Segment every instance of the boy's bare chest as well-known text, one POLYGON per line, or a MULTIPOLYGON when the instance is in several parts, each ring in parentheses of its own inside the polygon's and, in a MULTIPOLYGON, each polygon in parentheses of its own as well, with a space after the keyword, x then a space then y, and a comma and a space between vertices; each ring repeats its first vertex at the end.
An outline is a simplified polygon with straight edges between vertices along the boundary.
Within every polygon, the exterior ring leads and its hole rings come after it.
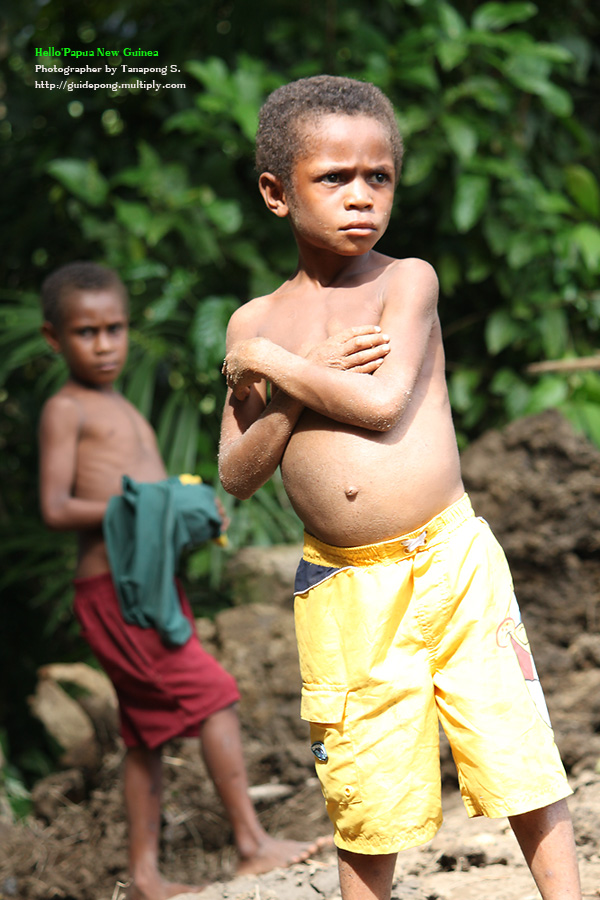
POLYGON ((297 292, 276 302, 272 315, 266 319, 260 334, 292 352, 302 354, 329 337, 353 326, 378 324, 382 315, 383 303, 377 291, 335 289, 329 292, 302 295, 297 292))
POLYGON ((80 435, 80 449, 85 452, 111 453, 114 449, 123 455, 138 453, 145 448, 154 447, 154 436, 150 425, 137 410, 123 398, 119 396, 104 397, 100 396, 85 406, 80 435))

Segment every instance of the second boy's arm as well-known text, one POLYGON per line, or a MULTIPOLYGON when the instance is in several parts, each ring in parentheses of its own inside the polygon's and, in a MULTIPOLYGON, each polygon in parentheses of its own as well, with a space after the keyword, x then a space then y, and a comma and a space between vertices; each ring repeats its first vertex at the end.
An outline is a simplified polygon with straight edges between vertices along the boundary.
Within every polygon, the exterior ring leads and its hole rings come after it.
POLYGON ((356 371, 344 372, 316 365, 308 358, 301 357, 263 338, 255 338, 234 346, 226 359, 226 369, 229 383, 235 393, 239 389, 243 392, 249 383, 263 377, 314 411, 345 424, 383 432, 393 427, 405 412, 420 373, 437 315, 438 282, 432 267, 420 260, 404 260, 395 267, 386 290, 387 297, 380 327, 391 336, 391 351, 384 364, 368 381, 356 371))
POLYGON ((58 530, 77 530, 97 528, 101 526, 107 505, 106 501, 74 497, 72 493, 75 481, 77 444, 80 425, 80 412, 75 400, 57 394, 45 404, 40 423, 39 434, 40 480, 40 502, 43 521, 51 528, 58 530))

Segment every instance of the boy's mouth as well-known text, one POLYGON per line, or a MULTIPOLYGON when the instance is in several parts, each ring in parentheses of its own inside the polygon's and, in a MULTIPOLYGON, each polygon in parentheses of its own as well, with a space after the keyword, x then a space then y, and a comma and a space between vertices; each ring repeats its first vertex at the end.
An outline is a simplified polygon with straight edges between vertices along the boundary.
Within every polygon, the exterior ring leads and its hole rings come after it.
POLYGON ((375 224, 371 221, 356 221, 342 226, 341 230, 344 231, 356 230, 357 231, 372 231, 376 230, 375 224))

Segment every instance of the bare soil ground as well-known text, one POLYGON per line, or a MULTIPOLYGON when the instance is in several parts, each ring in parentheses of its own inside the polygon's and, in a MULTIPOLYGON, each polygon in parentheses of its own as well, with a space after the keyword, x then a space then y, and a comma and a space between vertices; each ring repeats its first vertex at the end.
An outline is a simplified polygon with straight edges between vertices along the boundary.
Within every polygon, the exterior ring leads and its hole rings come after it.
MULTIPOLYGON (((557 414, 547 413, 485 435, 463 455, 464 477, 476 510, 489 521, 509 556, 521 609, 546 694, 558 744, 575 790, 570 802, 579 849, 585 898, 600 898, 600 477, 600 453, 573 432, 557 414)), ((240 707, 249 775, 261 820, 271 833, 301 839, 330 832, 308 747, 307 730, 298 715, 299 682, 294 644, 291 606, 256 604, 226 610, 212 623, 199 623, 203 641, 238 679, 243 697, 240 707)), ((109 728, 103 727, 101 765, 92 768, 72 767, 39 782, 34 792, 35 816, 17 826, 0 815, 0 900, 110 900, 126 871, 126 838, 120 778, 122 750, 109 728)), ((162 854, 164 873, 182 882, 214 881, 201 895, 206 900, 315 900, 339 896, 334 852, 326 851, 316 860, 255 878, 235 878, 235 859, 229 827, 201 763, 195 742, 177 741, 165 749, 166 776, 162 854)), ((442 767, 445 796, 445 824, 431 843, 399 855, 394 900, 467 900, 486 896, 495 900, 525 900, 539 897, 505 820, 468 820, 458 796, 452 760, 447 746, 442 745, 442 767)))

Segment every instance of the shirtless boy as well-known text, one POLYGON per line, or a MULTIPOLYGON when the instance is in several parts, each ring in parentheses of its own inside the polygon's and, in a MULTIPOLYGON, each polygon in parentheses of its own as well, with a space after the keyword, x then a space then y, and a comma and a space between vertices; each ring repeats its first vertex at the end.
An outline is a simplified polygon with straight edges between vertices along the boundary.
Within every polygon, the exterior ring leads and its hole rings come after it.
POLYGON ((236 311, 229 324, 224 372, 230 385, 222 422, 219 475, 227 491, 246 499, 280 467, 287 493, 305 528, 305 546, 296 581, 295 612, 302 678, 302 716, 311 723, 312 751, 335 833, 343 899, 389 898, 397 851, 428 841, 441 825, 438 716, 447 732, 458 768, 462 795, 469 815, 508 816, 544 900, 575 900, 581 896, 572 827, 565 799, 570 792, 541 697, 504 555, 485 522, 475 517, 464 490, 445 380, 443 348, 437 310, 438 282, 431 265, 419 259, 393 259, 372 249, 387 228, 403 150, 390 103, 377 88, 348 79, 320 76, 296 81, 272 93, 260 113, 256 152, 260 191, 269 210, 290 223, 298 248, 298 269, 274 293, 253 300, 236 311), (382 347, 382 357, 369 373, 345 367, 341 355, 333 364, 312 349, 329 337, 359 351, 369 342, 382 347), (518 642, 529 663, 526 682, 515 648, 518 642), (346 329, 365 326, 354 338, 346 329), (369 336, 366 326, 382 329, 369 336))
MULTIPOLYGON (((165 647, 154 629, 125 624, 111 577, 102 524, 110 496, 122 494, 122 477, 126 474, 140 482, 157 482, 167 477, 153 429, 142 415, 113 386, 125 363, 128 346, 128 303, 124 286, 115 271, 87 262, 66 265, 48 277, 42 288, 43 332, 49 345, 64 356, 70 374, 66 383, 44 406, 40 426, 40 491, 43 520, 52 528, 78 531, 79 553, 75 584, 75 610, 85 637, 115 685, 120 706, 122 735, 125 743, 124 794, 129 834, 130 900, 161 900, 200 888, 167 882, 159 875, 158 862, 161 804, 161 744, 174 737, 199 735, 205 762, 231 820, 241 873, 257 873, 305 859, 322 844, 321 839, 311 843, 272 839, 261 827, 249 797, 237 715, 232 705, 239 697, 235 681, 201 646, 194 633, 182 647, 165 647)), ((194 620, 187 600, 180 589, 181 608, 192 625, 194 620)))

